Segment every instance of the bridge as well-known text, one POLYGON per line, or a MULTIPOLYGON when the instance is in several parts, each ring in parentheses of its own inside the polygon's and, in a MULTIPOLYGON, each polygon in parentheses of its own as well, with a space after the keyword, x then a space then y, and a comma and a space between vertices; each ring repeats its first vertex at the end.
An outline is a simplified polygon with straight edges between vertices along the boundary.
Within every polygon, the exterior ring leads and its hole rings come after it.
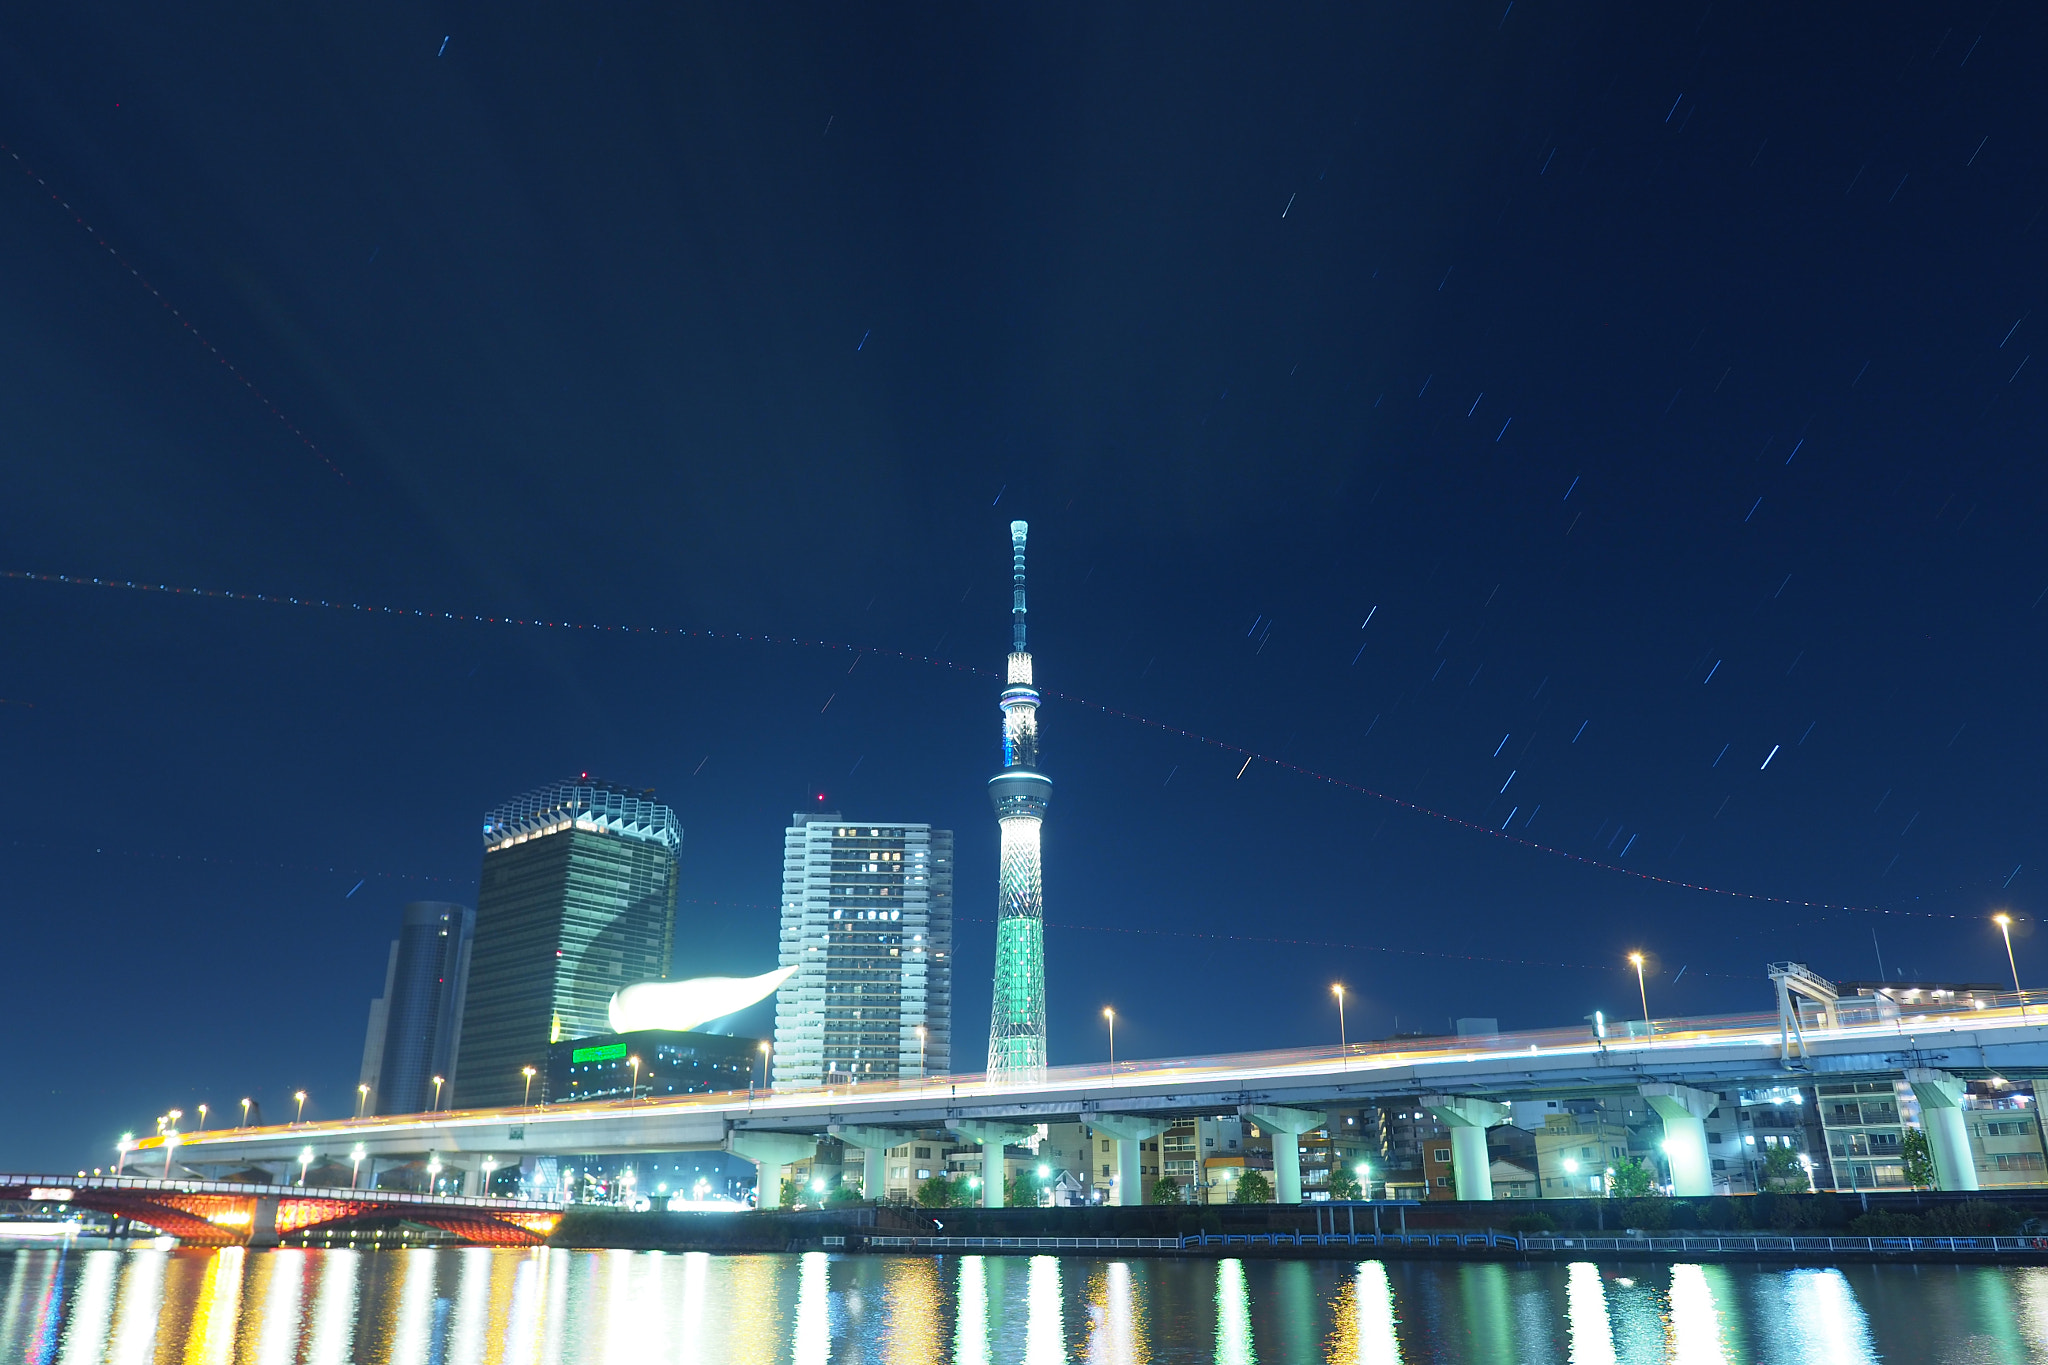
POLYGON ((562 1206, 556 1202, 186 1179, 0 1174, 0 1199, 105 1213, 151 1226, 190 1245, 270 1247, 297 1233, 337 1231, 402 1222, 433 1228, 472 1243, 521 1246, 542 1244, 560 1221, 562 1206))
MULTIPOLYGON (((414 1160, 432 1154, 474 1188, 477 1167, 526 1156, 725 1150, 756 1164, 760 1206, 774 1207, 786 1168, 814 1155, 818 1139, 830 1135, 865 1153, 870 1189, 878 1188, 883 1153, 922 1132, 945 1130, 983 1150, 982 1202, 1002 1206, 1004 1145, 1026 1142, 1040 1122, 1081 1121, 1118 1143, 1122 1170, 1138 1169, 1138 1146, 1181 1116, 1236 1112, 1273 1134, 1297 1135, 1325 1126, 1327 1109, 1408 1097, 1448 1126, 1459 1198, 1491 1199, 1485 1130, 1507 1120, 1506 1101, 1635 1092, 1660 1116, 1675 1194, 1695 1197, 1713 1192, 1704 1122, 1719 1101, 1709 1086, 1809 1084, 1817 1080, 1906 1080, 1919 1101, 1941 1189, 1977 1188, 1961 1107, 1967 1079, 2048 1079, 2048 1001, 2015 994, 1925 1005, 1864 997, 1801 999, 1796 978, 1777 1013, 1615 1024, 1612 1037, 1587 1028, 1384 1042, 1050 1069, 1034 1084, 994 1085, 978 1074, 817 1088, 538 1105, 151 1136, 126 1158, 142 1166, 286 1166, 306 1160, 414 1160)), ((1301 1202, 1298 1144, 1274 1143, 1274 1182, 1279 1203, 1301 1202)), ((1117 1201, 1138 1204, 1143 1194, 1124 1180, 1117 1201)))

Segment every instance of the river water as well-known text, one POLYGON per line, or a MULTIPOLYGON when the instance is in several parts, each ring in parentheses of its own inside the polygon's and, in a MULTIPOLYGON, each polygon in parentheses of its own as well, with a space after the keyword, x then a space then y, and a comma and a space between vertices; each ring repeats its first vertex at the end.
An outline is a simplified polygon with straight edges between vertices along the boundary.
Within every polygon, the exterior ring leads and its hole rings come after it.
POLYGON ((1748 1265, 1500 1264, 1360 1260, 1216 1261, 1052 1257, 764 1255, 446 1248, 382 1252, 328 1250, 0 1251, 0 1361, 33 1365, 389 1362, 402 1365, 887 1362, 891 1365, 1052 1365, 1056 1362, 1321 1362, 1712 1363, 2048 1362, 2048 1268, 1909 1265, 1786 1268, 1748 1265))

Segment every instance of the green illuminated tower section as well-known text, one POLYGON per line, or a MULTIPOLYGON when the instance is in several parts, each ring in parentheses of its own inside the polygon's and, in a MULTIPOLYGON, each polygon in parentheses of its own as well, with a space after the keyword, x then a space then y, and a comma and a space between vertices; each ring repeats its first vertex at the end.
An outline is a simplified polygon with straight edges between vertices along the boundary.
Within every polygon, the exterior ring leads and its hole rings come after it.
POLYGON ((997 937, 987 1073, 990 1084, 1029 1084, 1042 1080, 1046 1065, 1046 1037, 1040 833, 1051 790, 1051 780, 1037 770, 1036 712, 1040 698, 1033 685, 1032 661, 1026 643, 1025 551, 1028 523, 1011 522, 1013 557, 1013 646, 1007 662, 1006 687, 1002 695, 1004 768, 989 784, 1001 834, 997 937))

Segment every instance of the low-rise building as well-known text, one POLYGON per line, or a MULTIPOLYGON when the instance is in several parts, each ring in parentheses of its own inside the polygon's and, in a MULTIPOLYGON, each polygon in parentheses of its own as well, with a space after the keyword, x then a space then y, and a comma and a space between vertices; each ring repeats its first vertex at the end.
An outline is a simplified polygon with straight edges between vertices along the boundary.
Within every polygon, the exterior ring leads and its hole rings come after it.
POLYGON ((1607 1193, 1608 1174, 1631 1152, 1632 1137, 1629 1128, 1624 1124, 1596 1113, 1551 1115, 1543 1131, 1534 1134, 1540 1198, 1600 1197, 1607 1193))

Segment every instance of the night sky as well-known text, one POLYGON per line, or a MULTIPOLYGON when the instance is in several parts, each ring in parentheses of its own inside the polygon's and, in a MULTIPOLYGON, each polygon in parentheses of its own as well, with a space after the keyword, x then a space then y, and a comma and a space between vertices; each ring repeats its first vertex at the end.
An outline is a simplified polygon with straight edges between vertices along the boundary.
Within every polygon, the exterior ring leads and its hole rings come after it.
POLYGON ((2028 934, 2048 873, 2043 833, 2048 182, 2039 13, 2026 6, 1107 6, 229 5, 171 8, 90 0, 0 18, 0 570, 404 609, 395 615, 0 578, 0 881, 8 1106, 0 1170, 91 1167, 170 1106, 349 1112, 367 1010, 406 899, 473 899, 486 808, 580 771, 659 792, 685 824, 677 971, 752 974, 774 966, 782 829, 798 808, 957 830, 956 1059, 979 1069, 989 981, 1008 520, 1028 518, 1044 766, 1057 784, 1045 840, 1052 1060, 1102 1059, 1101 1006, 1117 1007, 1120 1057, 1336 1042, 1330 982, 1346 982, 1353 1039, 1486 1014, 1523 1029, 1636 1010, 1630 949, 1647 950, 1657 1013, 1768 1010, 1765 963, 1793 957, 1832 977, 2007 978, 1991 910, 2019 913, 2018 969, 2048 985, 2048 943, 2028 934))

